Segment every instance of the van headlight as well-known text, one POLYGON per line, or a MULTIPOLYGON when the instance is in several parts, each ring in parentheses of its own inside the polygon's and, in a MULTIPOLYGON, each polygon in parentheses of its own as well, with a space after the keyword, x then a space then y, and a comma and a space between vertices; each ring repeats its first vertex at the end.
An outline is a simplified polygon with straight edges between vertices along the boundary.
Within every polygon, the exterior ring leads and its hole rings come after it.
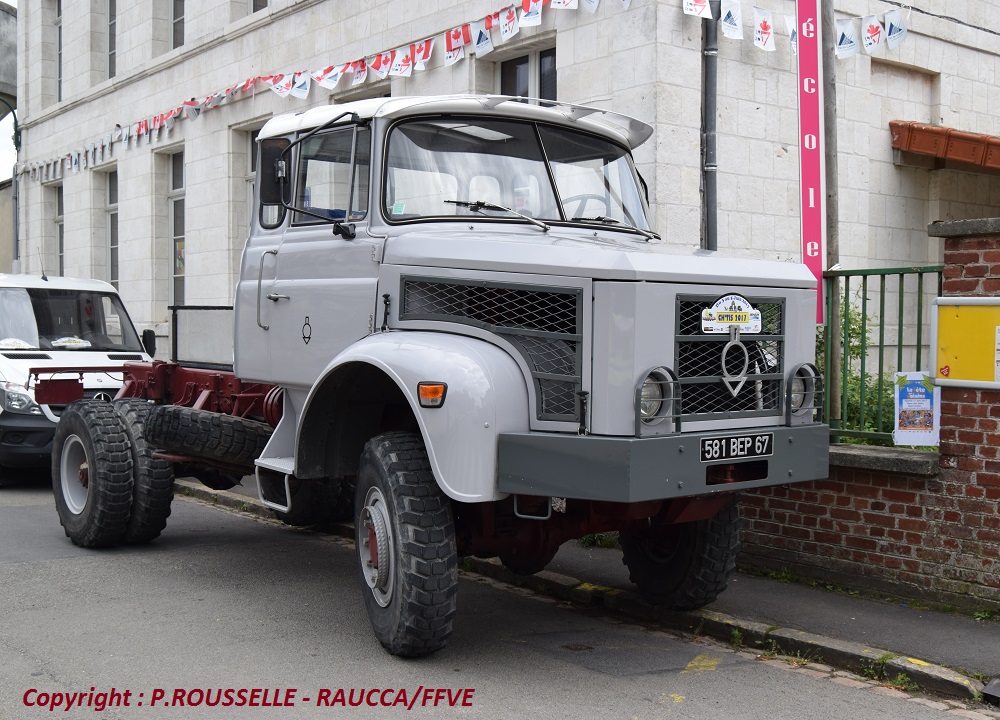
POLYGON ((34 400, 30 392, 22 386, 15 383, 5 382, 0 384, 0 405, 3 411, 22 414, 34 414, 38 415, 42 414, 41 409, 34 400))

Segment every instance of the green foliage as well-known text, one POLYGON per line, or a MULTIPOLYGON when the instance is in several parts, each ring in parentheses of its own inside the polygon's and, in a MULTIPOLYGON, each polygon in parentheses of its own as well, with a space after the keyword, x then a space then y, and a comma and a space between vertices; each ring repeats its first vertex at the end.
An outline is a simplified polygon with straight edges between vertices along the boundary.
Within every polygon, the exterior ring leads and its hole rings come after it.
POLYGON ((616 549, 620 547, 618 541, 618 532, 608 532, 606 533, 596 533, 586 535, 578 539, 578 544, 583 547, 593 548, 592 547, 611 549, 616 549))
MULTIPOLYGON (((878 319, 870 315, 866 323, 859 306, 848 305, 841 298, 840 309, 841 326, 845 329, 840 348, 833 348, 833 363, 840 367, 842 373, 837 386, 830 386, 831 394, 842 394, 840 427, 845 430, 884 433, 891 433, 895 420, 895 375, 893 371, 884 372, 880 378, 877 372, 872 374, 867 366, 862 374, 862 350, 872 350, 872 330, 878 327, 878 319), (847 350, 845 365, 844 346, 847 350)), ((816 328, 816 348, 817 366, 826 374, 827 326, 816 328)), ((842 437, 843 442, 861 444, 892 445, 891 440, 842 437)), ((826 382, 833 383, 833 377, 826 377, 826 382)), ((877 343, 873 349, 878 351, 877 343)))
POLYGON ((738 650, 744 648, 744 639, 743 634, 738 628, 732 628, 730 635, 730 644, 733 649, 738 650))

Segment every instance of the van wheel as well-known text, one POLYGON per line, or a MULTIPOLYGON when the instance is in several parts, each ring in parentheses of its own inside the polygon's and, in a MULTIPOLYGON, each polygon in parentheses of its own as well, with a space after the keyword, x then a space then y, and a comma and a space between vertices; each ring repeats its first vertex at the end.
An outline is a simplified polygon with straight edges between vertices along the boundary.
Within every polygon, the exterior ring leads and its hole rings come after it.
POLYGON ((630 579, 647 599, 675 610, 693 610, 711 603, 726 589, 728 580, 736 569, 736 557, 740 548, 738 502, 734 500, 708 520, 685 523, 653 525, 639 532, 621 533, 620 540, 623 552, 623 562, 629 569, 630 579))
POLYGON ((52 456, 52 480, 56 509, 65 532, 74 544, 91 548, 109 546, 118 542, 126 531, 133 494, 132 460, 123 423, 110 403, 90 401, 76 401, 65 408, 55 431, 52 456))
POLYGON ((452 632, 458 582, 455 534, 450 502, 440 489, 431 471, 424 445, 420 437, 412 433, 395 432, 378 435, 366 444, 361 457, 355 502, 356 544, 365 605, 375 636, 390 654, 406 657, 426 656, 444 647, 452 632))
POLYGON ((165 527, 171 511, 174 475, 172 465, 167 461, 152 457, 153 448, 148 444, 144 436, 145 423, 153 405, 141 399, 130 398, 115 400, 112 405, 121 419, 131 452, 132 464, 133 495, 130 513, 123 538, 124 542, 136 544, 147 543, 159 536, 165 527))

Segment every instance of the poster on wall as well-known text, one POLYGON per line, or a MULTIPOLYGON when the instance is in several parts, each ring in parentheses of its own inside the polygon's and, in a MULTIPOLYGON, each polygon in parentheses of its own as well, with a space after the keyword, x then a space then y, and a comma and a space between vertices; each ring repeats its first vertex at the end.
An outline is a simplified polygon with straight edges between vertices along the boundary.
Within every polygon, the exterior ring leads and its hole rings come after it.
POLYGON ((931 377, 921 372, 896 372, 895 393, 895 422, 893 432, 893 443, 898 446, 935 446, 939 445, 940 427, 940 387, 935 386, 931 377))

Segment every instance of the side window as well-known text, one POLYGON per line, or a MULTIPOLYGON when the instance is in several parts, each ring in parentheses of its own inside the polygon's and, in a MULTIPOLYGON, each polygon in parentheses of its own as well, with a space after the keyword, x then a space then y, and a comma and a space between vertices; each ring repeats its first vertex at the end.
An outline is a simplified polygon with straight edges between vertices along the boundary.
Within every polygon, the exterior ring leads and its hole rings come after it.
POLYGON ((295 207, 310 211, 296 213, 294 223, 307 223, 320 222, 323 218, 361 220, 367 215, 370 156, 370 130, 350 127, 323 133, 306 140, 300 148, 295 207))

